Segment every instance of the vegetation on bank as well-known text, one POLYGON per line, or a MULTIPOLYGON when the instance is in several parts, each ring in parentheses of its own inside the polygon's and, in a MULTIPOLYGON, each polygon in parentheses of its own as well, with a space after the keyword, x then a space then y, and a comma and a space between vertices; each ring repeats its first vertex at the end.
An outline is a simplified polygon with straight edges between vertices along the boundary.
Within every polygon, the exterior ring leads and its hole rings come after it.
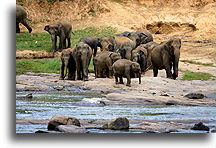
POLYGON ((214 64, 215 63, 206 63, 198 62, 190 60, 181 60, 181 62, 183 62, 193 64, 205 66, 210 66, 215 67, 214 64))
POLYGON ((208 80, 214 77, 214 76, 208 73, 200 72, 192 72, 187 70, 183 72, 185 73, 184 74, 182 78, 180 79, 183 80, 208 80))
MULTIPOLYGON (((51 58, 49 59, 28 59, 16 60, 16 74, 23 74, 28 72, 39 73, 55 73, 59 74, 60 72, 60 66, 61 60, 58 58, 51 58)), ((91 62, 89 66, 89 72, 94 72, 93 61, 92 59, 91 62)))
MULTIPOLYGON (((24 50, 29 50, 36 51, 43 50, 52 52, 53 51, 52 49, 51 38, 49 33, 44 31, 45 32, 37 33, 22 33, 16 34, 16 49, 17 51, 24 50)), ((88 27, 84 29, 74 30, 73 29, 74 35, 72 33, 72 38, 71 43, 73 48, 78 42, 79 42, 80 38, 88 36, 94 36, 98 37, 107 36, 113 36, 116 34, 116 30, 111 27, 100 28, 92 27, 88 27)), ((58 46, 58 43, 57 44, 58 46)))

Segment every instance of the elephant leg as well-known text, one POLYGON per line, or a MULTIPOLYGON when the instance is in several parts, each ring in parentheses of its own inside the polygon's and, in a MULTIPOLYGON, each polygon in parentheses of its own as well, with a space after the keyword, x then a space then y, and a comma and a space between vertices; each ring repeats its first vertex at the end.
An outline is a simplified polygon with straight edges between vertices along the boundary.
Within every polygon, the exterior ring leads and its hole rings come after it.
POLYGON ((20 33, 19 23, 16 22, 16 33, 20 33))
POLYGON ((94 49, 93 53, 94 58, 95 57, 97 53, 97 47, 98 46, 94 47, 93 51, 94 49))
POLYGON ((126 86, 132 87, 131 86, 131 78, 129 74, 127 76, 126 74, 127 82, 126 86))
POLYGON ((70 48, 71 46, 71 40, 69 36, 67 39, 68 40, 68 44, 67 48, 70 48))
POLYGON ((77 80, 82 80, 81 73, 81 68, 80 61, 76 61, 76 65, 77 73, 77 80))
POLYGON ((21 22, 28 30, 30 34, 32 32, 32 28, 27 24, 26 20, 24 20, 21 22))
POLYGON ((120 84, 124 84, 123 79, 123 77, 121 76, 119 76, 120 82, 120 84))
POLYGON ((119 75, 115 74, 115 83, 118 84, 119 84, 118 81, 118 76, 119 75))
POLYGON ((166 66, 168 67, 165 67, 167 78, 171 78, 172 80, 173 76, 171 72, 170 66, 166 66))
POLYGON ((60 68, 60 78, 58 79, 63 80, 64 80, 64 71, 65 65, 63 61, 60 68))
POLYGON ((153 71, 154 77, 157 77, 158 73, 158 69, 153 65, 153 71))

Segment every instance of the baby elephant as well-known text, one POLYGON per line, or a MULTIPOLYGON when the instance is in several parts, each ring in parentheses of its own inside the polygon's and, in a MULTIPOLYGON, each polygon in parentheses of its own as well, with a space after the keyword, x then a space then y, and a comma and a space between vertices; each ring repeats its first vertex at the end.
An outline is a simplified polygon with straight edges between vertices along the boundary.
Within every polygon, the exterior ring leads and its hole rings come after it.
POLYGON ((127 78, 127 82, 126 86, 132 87, 131 86, 131 77, 134 77, 134 75, 138 75, 139 80, 139 84, 141 84, 141 70, 140 66, 137 62, 133 62, 129 60, 125 59, 120 59, 118 60, 114 63, 112 67, 113 67, 113 70, 115 78, 116 84, 124 84, 123 81, 123 77, 126 77, 127 78), (118 76, 120 80, 120 82, 118 82, 118 76))

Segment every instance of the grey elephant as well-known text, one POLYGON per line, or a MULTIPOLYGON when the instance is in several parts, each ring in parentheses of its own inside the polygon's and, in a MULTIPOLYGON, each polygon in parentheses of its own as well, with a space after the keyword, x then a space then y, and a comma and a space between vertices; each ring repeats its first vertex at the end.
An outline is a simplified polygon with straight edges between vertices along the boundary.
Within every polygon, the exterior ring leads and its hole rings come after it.
POLYGON ((153 37, 151 33, 149 31, 145 30, 137 32, 129 32, 127 31, 120 34, 115 35, 118 36, 123 36, 127 37, 133 41, 136 42, 136 47, 140 45, 141 44, 145 44, 149 42, 153 41, 153 37))
POLYGON ((124 84, 123 81, 123 77, 126 77, 127 78, 127 82, 126 86, 132 87, 131 86, 131 78, 134 77, 135 73, 138 76, 139 80, 139 84, 141 84, 141 70, 140 66, 137 62, 133 62, 129 60, 125 59, 120 59, 118 60, 114 63, 112 67, 113 67, 114 77, 115 75, 115 80, 116 84, 124 84), (119 77, 119 82, 118 80, 119 77))
POLYGON ((155 42, 151 41, 152 42, 149 42, 145 44, 140 44, 140 47, 142 47, 146 49, 147 49, 147 60, 146 67, 146 71, 150 69, 152 69, 151 54, 152 51, 154 47, 158 46, 159 44, 155 42))
POLYGON ((111 78, 113 77, 113 73, 112 66, 114 62, 120 59, 121 59, 121 57, 119 53, 112 52, 108 51, 104 51, 102 52, 96 56, 94 58, 93 62, 95 70, 95 78, 101 78, 106 76, 107 77, 111 78))
POLYGON ((115 52, 119 52, 123 59, 124 58, 130 60, 131 60, 131 52, 136 46, 136 42, 133 41, 126 37, 122 36, 116 36, 114 37, 104 37, 100 38, 100 42, 102 47, 102 50, 106 50, 115 52))
POLYGON ((101 40, 97 37, 94 37, 91 36, 87 37, 81 38, 79 42, 83 42, 87 44, 92 48, 94 57, 96 56, 97 52, 97 47, 103 48, 102 47, 100 41, 101 40))
POLYGON ((64 80, 64 79, 66 76, 67 74, 67 80, 75 80, 76 64, 74 59, 72 55, 73 49, 69 48, 68 49, 64 49, 61 54, 61 59, 60 74, 60 78, 58 79, 63 80, 64 80))
POLYGON ((151 55, 151 61, 152 61, 154 77, 157 77, 158 73, 158 70, 165 69, 166 71, 167 78, 169 78, 176 79, 178 76, 178 65, 180 56, 181 40, 179 39, 171 39, 167 41, 162 43, 157 46, 153 48, 151 55), (172 75, 172 66, 174 71, 172 75))
POLYGON ((51 36, 52 44, 52 49, 55 51, 57 51, 57 47, 56 45, 57 41, 57 37, 59 37, 59 49, 62 50, 60 49, 70 48, 71 46, 71 41, 72 25, 68 22, 58 22, 57 24, 51 25, 46 25, 44 28, 44 30, 48 32, 51 36), (66 39, 68 42, 67 48, 66 45, 66 39))
POLYGON ((88 81, 88 69, 91 59, 92 55, 92 51, 91 47, 87 44, 82 42, 79 42, 74 49, 72 53, 74 59, 76 63, 77 79, 78 80, 88 81))
POLYGON ((23 24, 28 30, 30 34, 32 32, 32 28, 28 25, 27 21, 28 19, 27 18, 27 14, 25 10, 22 6, 18 5, 16 5, 16 33, 20 33, 20 29, 19 25, 20 23, 23 24))
POLYGON ((145 72, 147 68, 147 59, 148 53, 147 49, 141 46, 139 46, 133 50, 132 53, 132 61, 135 62, 139 63, 140 64, 141 72, 145 72))

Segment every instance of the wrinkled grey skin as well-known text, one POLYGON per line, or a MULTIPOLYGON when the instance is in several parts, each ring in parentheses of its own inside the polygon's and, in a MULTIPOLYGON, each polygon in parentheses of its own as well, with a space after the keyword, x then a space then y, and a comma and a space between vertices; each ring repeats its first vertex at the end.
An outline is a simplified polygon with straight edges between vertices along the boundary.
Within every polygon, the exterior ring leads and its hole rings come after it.
POLYGON ((97 47, 103 48, 102 47, 100 41, 101 40, 97 37, 93 37, 89 36, 91 37, 85 37, 80 39, 80 42, 83 42, 87 44, 91 47, 93 51, 93 55, 96 56, 97 52, 97 47))
POLYGON ((123 81, 123 77, 126 77, 127 78, 127 82, 126 86, 132 87, 131 86, 131 78, 136 74, 138 76, 139 80, 139 84, 141 84, 141 71, 140 66, 137 62, 133 62, 129 60, 125 59, 120 59, 118 60, 114 63, 112 67, 113 67, 114 77, 115 75, 115 80, 116 84, 124 84, 123 81), (118 80, 119 77, 119 82, 118 80))
POLYGON ((120 59, 121 59, 121 57, 119 53, 112 52, 108 51, 104 51, 99 54, 95 56, 93 62, 95 70, 95 78, 100 78, 107 77, 111 78, 113 77, 113 73, 112 66, 114 62, 120 59))
POLYGON ((48 32, 51 36, 52 44, 52 48, 55 52, 57 50, 57 46, 56 45, 57 41, 57 37, 59 37, 60 41, 59 42, 59 50, 67 48, 70 48, 71 46, 71 41, 72 25, 70 23, 66 22, 58 22, 57 24, 53 25, 46 25, 44 28, 44 30, 48 32), (68 41, 68 45, 66 48, 66 39, 68 41))
POLYGON ((153 67, 154 77, 157 77, 158 73, 158 69, 161 70, 161 69, 165 69, 166 71, 167 78, 176 79, 178 76, 178 65, 180 56, 181 40, 179 39, 171 39, 168 41, 164 42, 160 44, 154 48, 153 49, 151 55, 151 59, 153 67), (174 71, 172 75, 172 66, 174 71))
POLYGON ((19 23, 23 24, 28 30, 30 34, 32 32, 32 28, 28 25, 27 20, 27 14, 25 10, 22 6, 18 5, 16 5, 16 33, 20 33, 19 23))
POLYGON ((116 36, 114 37, 104 37, 100 38, 100 42, 102 46, 102 50, 112 51, 115 52, 119 52, 123 59, 124 58, 130 60, 131 60, 131 52, 136 46, 136 42, 133 41, 126 37, 122 36, 116 36))
POLYGON ((88 69, 92 55, 92 50, 90 46, 89 45, 82 42, 79 42, 74 49, 72 53, 74 59, 76 63, 77 76, 77 80, 89 81, 88 80, 88 69))
POLYGON ((147 54, 147 49, 141 46, 138 46, 137 48, 132 51, 132 61, 135 62, 139 63, 140 64, 141 72, 145 72, 147 67, 147 58, 148 52, 147 54))
POLYGON ((63 80, 65 80, 63 79, 67 76, 65 75, 68 75, 67 80, 75 80, 76 64, 74 59, 72 55, 73 49, 69 48, 68 49, 64 49, 61 54, 61 59, 60 74, 60 78, 58 79, 63 80))
POLYGON ((147 63, 146 67, 147 69, 145 70, 152 69, 151 54, 152 51, 154 47, 158 46, 159 44, 155 42, 151 41, 152 42, 149 42, 145 44, 141 44, 140 46, 146 49, 147 49, 147 63))

